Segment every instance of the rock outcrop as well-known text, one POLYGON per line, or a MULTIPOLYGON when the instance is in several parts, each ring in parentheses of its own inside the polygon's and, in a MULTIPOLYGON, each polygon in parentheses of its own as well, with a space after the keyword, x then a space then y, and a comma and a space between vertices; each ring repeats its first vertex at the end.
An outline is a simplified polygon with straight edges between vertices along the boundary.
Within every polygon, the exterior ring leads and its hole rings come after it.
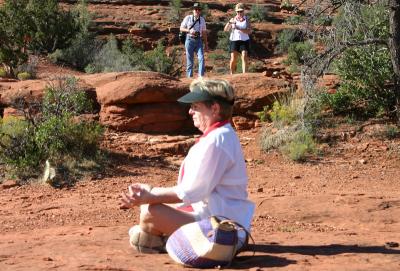
MULTIPOLYGON (((166 75, 154 72, 120 72, 78 76, 79 87, 90 95, 98 105, 99 111, 99 119, 102 124, 112 129, 119 131, 150 133, 164 133, 181 134, 196 131, 188 114, 188 107, 180 104, 176 100, 189 91, 190 79, 185 78, 180 80, 166 75)), ((256 126, 257 112, 262 111, 265 105, 270 105, 281 93, 286 92, 289 82, 283 79, 268 77, 260 73, 250 73, 246 74, 228 75, 217 77, 230 81, 236 92, 236 100, 234 110, 234 123, 237 129, 247 129, 256 126)), ((48 84, 56 84, 50 80, 30 80, 28 81, 0 83, 0 107, 6 108, 12 106, 16 98, 24 97, 29 101, 34 101, 41 98, 45 89, 48 84)), ((8 108, 3 111, 8 114, 14 114, 12 108, 8 108)))

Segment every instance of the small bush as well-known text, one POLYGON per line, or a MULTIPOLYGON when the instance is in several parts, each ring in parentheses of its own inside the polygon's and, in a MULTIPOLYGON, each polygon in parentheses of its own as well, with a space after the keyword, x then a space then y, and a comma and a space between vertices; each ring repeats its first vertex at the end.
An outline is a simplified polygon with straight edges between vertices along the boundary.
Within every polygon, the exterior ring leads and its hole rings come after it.
POLYGON ((304 22, 304 18, 303 16, 295 15, 293 16, 291 16, 286 19, 285 18, 285 23, 289 25, 298 25, 304 22))
POLYGON ((253 22, 262 22, 266 20, 267 18, 267 11, 265 7, 258 4, 253 4, 249 13, 250 20, 253 22))
POLYGON ((7 76, 7 72, 4 70, 6 69, 0 68, 0 77, 6 77, 7 76))
MULTIPOLYGON (((6 164, 7 175, 24 180, 32 178, 36 178, 40 175, 42 166, 46 160, 50 161, 58 168, 69 169, 65 162, 71 159, 75 160, 77 164, 84 160, 91 160, 96 163, 99 152, 99 143, 102 136, 102 129, 98 124, 80 121, 74 117, 81 113, 88 112, 91 108, 90 103, 86 98, 85 93, 77 89, 77 80, 69 78, 49 86, 44 93, 43 102, 37 105, 30 105, 25 102, 16 105, 24 114, 25 118, 12 118, 0 121, 0 161, 6 164)), ((75 175, 67 175, 72 179, 80 176, 75 175)))
POLYGON ((163 41, 159 41, 156 48, 153 50, 145 53, 145 65, 149 70, 167 74, 172 75, 176 75, 177 71, 174 67, 177 61, 177 55, 176 50, 173 50, 169 57, 166 53, 166 49, 162 42, 163 41))
POLYGON ((294 135, 291 141, 286 144, 282 147, 282 152, 290 158, 291 160, 296 161, 304 161, 308 155, 313 154, 316 152, 316 145, 314 140, 312 136, 308 131, 304 130, 298 130, 294 135))
POLYGON ((288 54, 287 58, 284 62, 284 64, 289 65, 300 65, 304 64, 306 58, 307 58, 317 55, 313 46, 310 42, 296 42, 289 45, 288 50, 288 54))
POLYGON ((153 28, 152 24, 148 23, 146 23, 140 22, 142 23, 137 23, 136 26, 137 27, 140 29, 142 29, 148 31, 154 30, 153 29, 153 28))
POLYGON ((113 35, 111 35, 106 43, 94 57, 94 61, 91 64, 92 71, 97 72, 118 72, 134 70, 134 68, 130 65, 129 61, 121 51, 119 50, 117 41, 113 35))
POLYGON ((32 79, 32 75, 30 73, 26 72, 21 72, 17 74, 17 78, 22 81, 25 80, 27 80, 32 79))
POLYGON ((386 126, 384 133, 386 138, 390 139, 394 139, 400 137, 400 128, 399 128, 395 126, 387 125, 389 126, 386 126))
POLYGON ((217 43, 216 48, 219 49, 226 51, 228 51, 229 47, 229 39, 230 33, 228 32, 223 31, 219 31, 217 34, 217 43))
POLYGON ((280 7, 282 10, 293 11, 296 7, 296 5, 290 2, 292 1, 289 0, 284 0, 283 2, 282 0, 280 7))
POLYGON ((169 4, 170 8, 169 17, 168 17, 171 22, 176 22, 174 23, 180 22, 182 15, 182 9, 181 11, 182 5, 182 0, 171 0, 169 4))
MULTIPOLYGON (((38 66, 39 59, 37 56, 31 55, 29 57, 27 62, 17 67, 16 72, 17 70, 17 74, 22 73, 26 73, 30 74, 30 78, 27 79, 31 79, 36 78, 37 68, 37 64, 38 66)), ((25 79, 21 79, 17 76, 20 80, 27 80, 25 79)))
POLYGON ((279 32, 277 40, 278 44, 276 48, 276 52, 279 53, 287 53, 289 46, 294 42, 299 42, 303 41, 303 35, 301 31, 297 29, 285 29, 280 32, 279 32))

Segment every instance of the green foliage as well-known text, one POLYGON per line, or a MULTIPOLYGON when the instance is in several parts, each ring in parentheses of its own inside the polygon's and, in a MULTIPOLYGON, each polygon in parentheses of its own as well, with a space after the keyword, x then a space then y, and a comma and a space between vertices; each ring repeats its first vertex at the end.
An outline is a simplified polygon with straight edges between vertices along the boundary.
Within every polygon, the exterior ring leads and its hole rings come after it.
POLYGON ((34 31, 30 32, 29 34, 32 39, 29 45, 29 48, 34 51, 48 52, 52 52, 59 48, 64 48, 68 46, 79 30, 79 25, 77 24, 73 15, 70 11, 61 9, 57 0, 30 0, 26 8, 28 14, 31 18, 32 27, 34 31))
POLYGON ((216 47, 217 49, 221 49, 225 51, 227 51, 229 48, 229 39, 230 33, 228 32, 222 31, 218 31, 217 36, 217 43, 216 47))
POLYGON ((315 49, 314 48, 312 44, 308 41, 304 42, 296 42, 289 45, 288 50, 288 54, 287 59, 283 62, 287 65, 300 65, 304 64, 305 59, 316 55, 315 49))
POLYGON ((265 7, 258 4, 253 4, 251 7, 251 9, 249 15, 251 21, 254 22, 262 22, 266 20, 267 18, 267 11, 265 7))
MULTIPOLYGON (((88 33, 88 28, 90 24, 87 18, 82 17, 80 12, 73 12, 60 8, 57 0, 23 0, 19 1, 11 0, 6 0, 0 8, 0 46, 0 62, 4 64, 10 71, 10 75, 14 77, 17 68, 28 60, 28 50, 41 53, 48 53, 53 52, 57 49, 63 49, 69 47, 75 39, 84 33, 88 33)), ((79 5, 87 1, 80 0, 79 5)))
POLYGON ((285 19, 285 23, 289 25, 298 25, 304 22, 304 17, 299 15, 293 15, 295 16, 291 16, 285 19))
POLYGON ((201 9, 202 7, 201 16, 203 16, 204 17, 206 21, 210 19, 211 13, 210 13, 208 5, 205 3, 200 3, 201 9))
POLYGON ((149 31, 153 30, 153 28, 152 24, 148 23, 144 23, 142 22, 135 25, 140 29, 146 30, 149 31))
POLYGON ((264 106, 262 111, 258 112, 257 115, 261 122, 265 122, 269 120, 270 120, 268 110, 269 112, 270 107, 268 106, 264 106))
POLYGON ((342 82, 337 92, 328 97, 328 105, 333 109, 334 113, 343 113, 358 109, 361 114, 372 117, 383 110, 390 110, 395 103, 396 98, 395 94, 386 84, 392 77, 393 73, 393 69, 390 58, 390 54, 387 48, 380 46, 371 45, 358 48, 349 49, 343 54, 341 58, 336 61, 335 68, 340 77, 342 82))
POLYGON ((115 38, 112 35, 109 40, 95 57, 93 62, 85 68, 89 72, 100 72, 123 71, 141 70, 154 71, 171 75, 177 75, 177 70, 173 69, 177 63, 177 55, 174 49, 170 55, 167 55, 165 47, 161 41, 158 42, 157 47, 150 51, 143 51, 143 49, 134 45, 132 41, 128 40, 123 42, 122 51, 119 50, 117 42, 115 38))
POLYGON ((96 40, 94 33, 89 32, 89 30, 93 25, 93 15, 88 11, 87 4, 85 0, 80 0, 77 6, 72 10, 77 26, 79 26, 79 31, 68 47, 64 49, 57 49, 56 51, 49 55, 49 59, 54 63, 65 64, 72 66, 82 71, 92 62, 93 62, 95 54, 99 51, 102 44, 99 40, 96 40))
POLYGON ((264 129, 261 140, 261 146, 264 151, 268 151, 272 149, 278 149, 292 160, 297 161, 303 161, 311 154, 315 153, 316 149, 316 144, 313 138, 312 129, 303 124, 304 115, 303 115, 305 103, 304 99, 296 95, 292 91, 288 94, 280 97, 274 103, 271 109, 265 106, 263 111, 259 113, 260 120, 265 121, 269 119, 272 121, 273 125, 264 129))
MULTIPOLYGON (((355 46, 347 48, 334 63, 334 68, 341 80, 340 86, 335 94, 327 94, 322 97, 324 102, 332 109, 335 114, 356 114, 362 117, 380 116, 394 111, 397 97, 395 93, 388 84, 392 79, 394 73, 389 50, 386 45, 374 44, 360 46, 355 46)), ((338 37, 346 41, 350 40, 355 42, 364 40, 369 38, 387 40, 389 37, 389 10, 382 4, 378 3, 373 5, 359 5, 350 12, 348 8, 344 8, 340 10, 338 15, 333 22, 333 26, 338 30, 338 37)))
POLYGON ((30 73, 26 72, 21 72, 17 74, 17 78, 20 80, 25 80, 32 79, 32 75, 30 73))
POLYGON ((7 73, 4 68, 0 68, 0 77, 6 77, 7 75, 7 73))
POLYGON ((173 75, 174 71, 174 65, 176 62, 177 55, 175 49, 172 53, 171 56, 167 56, 165 49, 167 49, 165 47, 162 43, 162 41, 159 41, 156 48, 153 50, 145 53, 144 64, 147 68, 149 70, 167 74, 173 75))
POLYGON ((316 145, 311 133, 305 130, 298 130, 294 135, 291 141, 284 145, 281 149, 284 154, 292 160, 295 161, 305 161, 308 155, 313 154, 315 154, 316 150, 316 145))
POLYGON ((181 20, 182 14, 182 9, 181 11, 182 5, 182 0, 171 0, 169 4, 170 8, 169 20, 172 22, 178 22, 181 20))
POLYGON ((32 24, 30 18, 26 10, 26 5, 28 4, 28 0, 14 1, 6 0, 0 8, 0 63, 3 63, 10 71, 10 75, 14 77, 14 71, 18 66, 27 61, 28 57, 26 50, 22 49, 27 47, 26 41, 28 34, 32 31, 32 24))
POLYGON ((303 40, 302 36, 303 36, 302 32, 300 30, 296 29, 285 29, 280 32, 279 32, 277 40, 278 41, 278 45, 276 47, 276 52, 279 53, 287 53, 289 46, 294 42, 298 42, 303 40))
POLYGON ((290 125, 297 119, 296 108, 293 107, 288 104, 281 104, 278 100, 273 103, 271 114, 270 112, 270 117, 271 119, 277 127, 281 127, 283 126, 290 125))
POLYGON ((134 70, 134 68, 130 65, 129 61, 121 51, 119 50, 117 41, 113 35, 111 35, 106 43, 94 57, 94 59, 91 64, 95 72, 117 72, 134 70))
POLYGON ((9 118, 5 119, 0 122, 0 161, 6 164, 8 175, 21 179, 26 179, 38 177, 42 171, 40 169, 46 160, 53 161, 51 162, 67 171, 66 161, 75 160, 77 165, 81 161, 91 160, 95 162, 98 154, 99 143, 102 136, 102 129, 98 124, 79 120, 78 115, 84 112, 89 112, 91 108, 90 103, 83 92, 78 89, 76 79, 69 78, 49 86, 44 93, 43 102, 35 107, 31 104, 27 109, 27 104, 24 102, 20 109, 24 111, 24 118, 9 118))
POLYGON ((288 0, 283 0, 281 3, 280 7, 282 10, 293 11, 296 7, 296 5, 290 2, 292 1, 288 0))
POLYGON ((384 133, 386 138, 390 139, 394 139, 400 137, 400 128, 392 125, 386 125, 384 133))

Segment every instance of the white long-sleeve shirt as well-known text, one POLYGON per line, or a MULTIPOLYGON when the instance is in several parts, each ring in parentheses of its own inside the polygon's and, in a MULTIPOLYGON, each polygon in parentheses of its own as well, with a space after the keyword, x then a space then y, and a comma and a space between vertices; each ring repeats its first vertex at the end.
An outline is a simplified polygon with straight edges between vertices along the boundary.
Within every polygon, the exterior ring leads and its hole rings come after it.
POLYGON ((239 139, 236 134, 231 125, 228 123, 221 127, 214 129, 204 137, 190 149, 188 154, 181 165, 178 182, 175 191, 179 198, 187 205, 192 205, 195 214, 202 218, 206 218, 212 215, 218 215, 227 217, 239 223, 249 230, 255 207, 254 203, 249 200, 247 190, 248 180, 245 163, 239 139))

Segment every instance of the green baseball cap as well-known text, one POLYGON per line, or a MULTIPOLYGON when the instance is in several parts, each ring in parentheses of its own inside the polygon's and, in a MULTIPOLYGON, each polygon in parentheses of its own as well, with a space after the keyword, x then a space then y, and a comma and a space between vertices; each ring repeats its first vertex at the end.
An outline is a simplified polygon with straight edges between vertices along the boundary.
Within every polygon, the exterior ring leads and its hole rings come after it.
POLYGON ((233 105, 234 101, 235 100, 230 101, 225 98, 220 96, 216 96, 212 95, 208 92, 200 89, 196 89, 192 91, 183 96, 177 100, 178 102, 183 103, 189 104, 199 102, 212 101, 214 100, 219 101, 233 105))

